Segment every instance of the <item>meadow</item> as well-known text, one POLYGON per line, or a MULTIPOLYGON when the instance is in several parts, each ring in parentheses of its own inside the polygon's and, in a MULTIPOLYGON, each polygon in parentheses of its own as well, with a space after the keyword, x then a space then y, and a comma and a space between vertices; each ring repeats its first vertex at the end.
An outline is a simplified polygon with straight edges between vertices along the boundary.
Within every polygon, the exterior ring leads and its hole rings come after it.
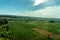
MULTIPOLYGON (((34 20, 36 21, 31 21, 27 20, 29 21, 23 20, 12 20, 8 21, 8 24, 7 24, 9 28, 9 30, 6 34, 5 37, 2 38, 6 40, 60 40, 60 27, 60 22, 56 22, 42 21, 43 20, 38 21, 34 20), (57 38, 55 39, 52 37, 50 37, 47 33, 47 35, 39 33, 40 31, 38 29, 39 32, 38 32, 34 30, 33 29, 33 28, 37 28, 42 30, 45 31, 49 31, 46 33, 51 32, 49 33, 54 33, 53 36, 57 35, 58 36, 59 34, 59 37, 55 37, 57 38)), ((2 40, 1 37, 0 39, 2 40)), ((44 33, 43 31, 42 33, 44 33)))

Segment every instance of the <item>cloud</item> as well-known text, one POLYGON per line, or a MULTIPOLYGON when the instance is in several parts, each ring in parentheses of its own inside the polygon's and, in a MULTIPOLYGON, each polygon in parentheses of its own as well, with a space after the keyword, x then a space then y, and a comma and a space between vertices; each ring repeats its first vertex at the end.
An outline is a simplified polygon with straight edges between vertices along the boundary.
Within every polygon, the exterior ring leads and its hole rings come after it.
POLYGON ((45 7, 48 7, 48 6, 57 6, 60 5, 60 0, 49 0, 45 2, 45 1, 42 0, 42 1, 40 0, 40 1, 39 0, 37 1, 37 0, 0 0, 0 5, 2 9, 4 8, 5 9, 5 8, 8 8, 8 9, 10 8, 11 9, 13 10, 14 9, 22 11, 21 10, 27 10, 27 11, 29 10, 29 11, 36 11, 36 10, 41 10, 41 9, 44 9, 45 7), (35 3, 34 1, 36 1, 35 3), (2 2, 1 1, 2 1, 2 2), (41 2, 40 1, 41 1, 41 2), (36 6, 35 6, 36 5, 36 6))
POLYGON ((53 18, 57 18, 55 17, 60 18, 60 6, 51 6, 53 7, 49 6, 51 7, 46 7, 46 8, 41 10, 37 10, 33 12, 32 16, 39 17, 44 17, 53 18))
POLYGON ((0 14, 2 14, 6 15, 4 14, 9 15, 15 15, 22 16, 26 16, 39 17, 60 17, 60 0, 48 0, 47 2, 37 3, 34 5, 32 4, 34 4, 34 0, 0 0, 0 14), (36 5, 36 6, 35 7, 35 5, 36 5))
POLYGON ((33 11, 29 11, 25 12, 27 11, 23 12, 17 12, 19 11, 15 12, 14 16, 15 15, 19 15, 24 16, 37 17, 41 17, 54 18, 60 18, 60 6, 51 6, 53 7, 50 6, 48 7, 45 8, 45 9, 33 11))
POLYGON ((60 0, 49 0, 46 2, 44 2, 36 6, 32 5, 35 7, 31 9, 33 11, 40 10, 50 6, 59 6, 60 4, 60 0))
POLYGON ((33 11, 10 11, 6 12, 8 11, 2 12, 0 12, 1 16, 2 15, 4 14, 5 15, 15 15, 20 16, 24 16, 37 17, 42 17, 55 18, 60 18, 60 6, 51 6, 53 7, 50 6, 48 7, 47 7, 44 9, 33 11))
POLYGON ((47 0, 34 0, 34 4, 32 5, 36 6, 42 3, 47 2, 47 0))

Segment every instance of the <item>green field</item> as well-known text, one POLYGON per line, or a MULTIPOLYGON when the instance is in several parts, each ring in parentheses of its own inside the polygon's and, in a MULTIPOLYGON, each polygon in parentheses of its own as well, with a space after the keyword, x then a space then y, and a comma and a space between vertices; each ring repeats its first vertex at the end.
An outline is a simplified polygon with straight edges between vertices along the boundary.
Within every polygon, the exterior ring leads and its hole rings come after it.
MULTIPOLYGON (((31 28, 38 28, 49 32, 53 33, 57 35, 60 35, 60 23, 54 22, 56 23, 51 23, 47 21, 29 21, 27 22, 23 20, 24 21, 16 20, 12 20, 8 22, 9 30, 7 33, 5 38, 8 38, 5 40, 9 39, 10 40, 55 40, 51 38, 48 38, 48 36, 42 35, 37 32, 32 30, 31 28)), ((60 40, 58 37, 57 40, 60 40)), ((1 38, 0 40, 2 40, 1 38)))

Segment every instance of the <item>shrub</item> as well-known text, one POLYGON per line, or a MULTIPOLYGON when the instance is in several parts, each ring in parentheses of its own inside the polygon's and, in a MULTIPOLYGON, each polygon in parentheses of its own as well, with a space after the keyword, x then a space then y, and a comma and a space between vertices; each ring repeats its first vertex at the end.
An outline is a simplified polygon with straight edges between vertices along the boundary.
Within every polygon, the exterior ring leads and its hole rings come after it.
POLYGON ((4 18, 5 19, 0 19, 0 26, 4 24, 8 24, 8 20, 4 18))

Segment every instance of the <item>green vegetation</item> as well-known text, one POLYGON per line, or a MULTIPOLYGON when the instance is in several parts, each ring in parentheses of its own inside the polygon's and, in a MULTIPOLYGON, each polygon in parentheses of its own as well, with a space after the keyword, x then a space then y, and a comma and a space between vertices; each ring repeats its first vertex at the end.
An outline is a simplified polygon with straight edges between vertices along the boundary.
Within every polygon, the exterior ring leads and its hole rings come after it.
POLYGON ((11 33, 8 35, 10 35, 9 38, 10 40, 14 39, 13 40, 17 39, 15 40, 37 40, 45 38, 43 39, 47 38, 46 39, 48 38, 43 36, 44 35, 39 36, 39 34, 34 32, 29 28, 26 27, 33 25, 31 24, 29 25, 23 21, 22 22, 20 21, 10 21, 8 25, 10 26, 11 33), (13 35, 13 36, 12 37, 12 35, 13 35), (37 37, 37 38, 36 39, 36 37, 37 37))
MULTIPOLYGON (((29 20, 27 21, 27 20, 20 20, 20 19, 19 20, 12 20, 11 18, 10 21, 9 20, 7 25, 8 25, 8 27, 7 28, 0 28, 1 30, 0 30, 0 35, 2 33, 4 35, 4 37, 1 36, 0 38, 0 40, 6 39, 5 40, 53 40, 52 38, 48 38, 48 36, 42 35, 34 31, 31 28, 39 28, 43 30, 45 30, 56 34, 55 34, 60 35, 60 23, 57 23, 57 22, 52 22, 52 21, 42 21, 42 20, 38 21, 36 19, 35 21, 29 20), (8 27, 9 27, 9 28, 8 27), (8 29, 7 29, 8 28, 8 29), (7 30, 6 30, 7 29, 7 30), (8 30, 8 31, 7 31, 8 30)), ((6 27, 6 25, 3 26, 6 27)))

